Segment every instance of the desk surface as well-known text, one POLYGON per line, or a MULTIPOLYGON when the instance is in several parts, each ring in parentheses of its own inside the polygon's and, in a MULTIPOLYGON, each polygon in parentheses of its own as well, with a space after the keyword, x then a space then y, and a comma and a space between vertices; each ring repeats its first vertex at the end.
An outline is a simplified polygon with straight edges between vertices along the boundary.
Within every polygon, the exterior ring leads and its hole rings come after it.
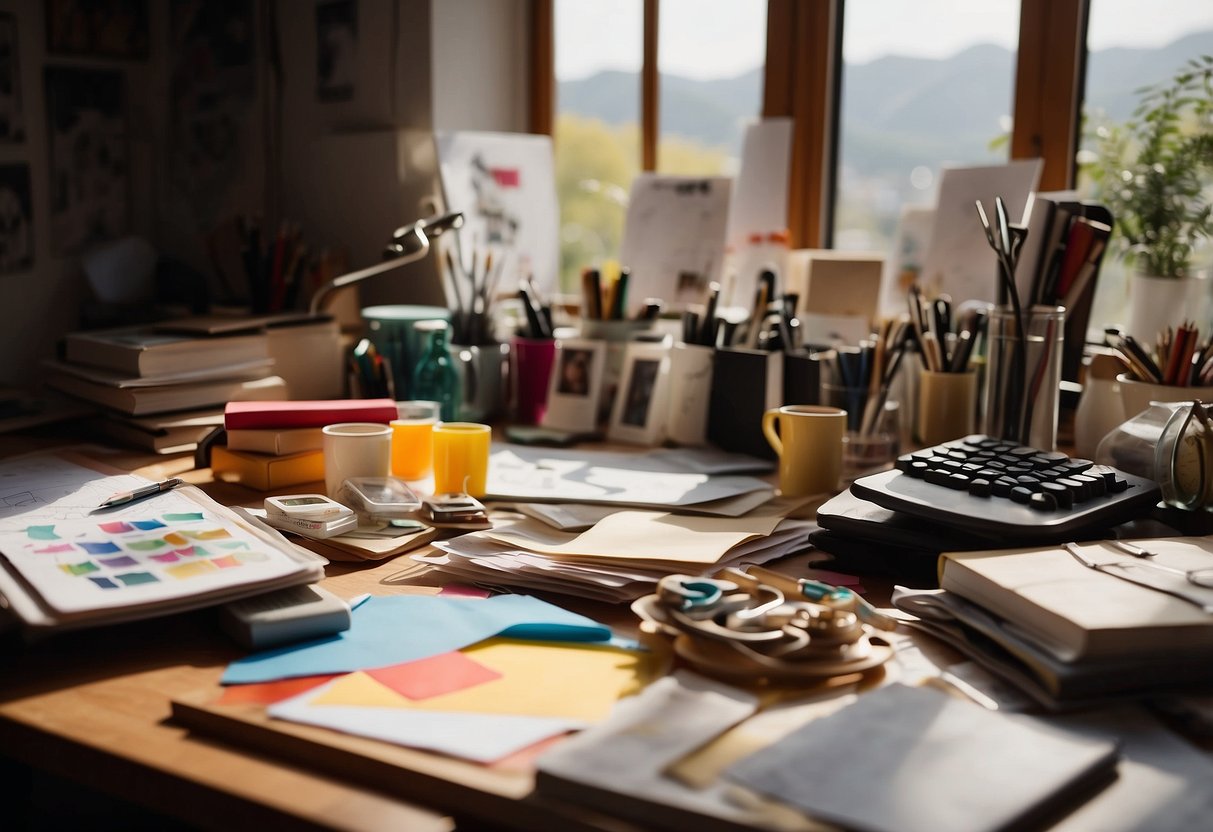
MULTIPOLYGON (((212 611, 205 611, 64 634, 27 647, 14 637, 0 641, 0 752, 29 767, 80 783, 199 828, 289 828, 450 830, 456 825, 449 811, 482 824, 519 828, 581 828, 627 830, 629 825, 587 813, 573 820, 528 801, 502 816, 502 794, 468 807, 458 801, 458 789, 430 798, 423 788, 377 790, 354 778, 333 777, 289 754, 272 755, 191 732, 171 720, 171 702, 215 690, 224 666, 245 652, 220 633, 212 611), (410 802, 404 795, 441 808, 435 812, 410 802)), ((380 564, 329 564, 324 585, 343 598, 367 592, 379 594, 437 592, 433 577, 397 558, 380 564)), ((211 482, 208 471, 193 471, 188 457, 150 459, 125 452, 106 461, 156 480, 180 474, 224 503, 256 505, 263 496, 237 486, 211 482)), ((632 622, 628 611, 599 604, 572 604, 564 598, 553 600, 613 625, 632 622)), ((8 437, 0 439, 0 457, 32 449, 28 443, 11 444, 8 437)), ((460 769, 435 756, 433 770, 440 775, 460 769)), ((459 787, 475 792, 478 778, 470 774, 459 787)))

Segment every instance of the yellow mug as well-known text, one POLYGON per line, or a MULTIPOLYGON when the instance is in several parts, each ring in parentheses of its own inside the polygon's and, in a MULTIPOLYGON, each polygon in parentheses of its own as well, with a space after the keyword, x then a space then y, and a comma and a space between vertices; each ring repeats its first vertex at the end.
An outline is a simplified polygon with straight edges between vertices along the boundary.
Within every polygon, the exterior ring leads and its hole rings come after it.
POLYGON ((465 493, 471 496, 480 497, 485 495, 491 435, 491 429, 488 425, 462 422, 448 422, 435 425, 432 431, 434 493, 465 493))
POLYGON ((838 487, 843 465, 843 441, 847 425, 847 412, 841 408, 811 405, 788 405, 765 412, 762 424, 764 435, 779 457, 779 480, 781 493, 786 496, 801 496, 835 491, 838 487))

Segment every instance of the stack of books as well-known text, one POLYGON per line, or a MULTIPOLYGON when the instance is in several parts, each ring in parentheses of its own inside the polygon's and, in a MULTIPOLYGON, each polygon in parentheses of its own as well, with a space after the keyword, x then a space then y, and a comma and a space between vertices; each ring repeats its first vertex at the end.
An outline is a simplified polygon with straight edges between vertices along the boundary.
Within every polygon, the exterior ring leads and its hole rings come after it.
POLYGON ((322 429, 326 425, 347 422, 373 422, 386 424, 396 418, 397 410, 394 400, 384 398, 353 400, 302 400, 232 401, 225 408, 222 416, 228 445, 213 447, 211 457, 212 471, 217 479, 240 483, 261 491, 269 491, 324 480, 323 438, 322 429))
POLYGON ((1084 706, 1115 698, 1136 698, 1180 691, 1213 690, 1213 604, 1213 590, 1188 582, 1185 572, 1213 567, 1213 550, 1207 537, 1153 539, 1137 543, 1150 555, 1136 558, 1112 541, 1023 550, 1001 550, 945 553, 940 560, 940 591, 900 591, 894 598, 895 606, 918 617, 908 625, 932 633, 961 650, 989 670, 1011 682, 1050 709, 1084 706))
POLYGON ((54 389, 97 406, 102 415, 97 426, 111 438, 161 453, 189 450, 221 422, 223 405, 229 401, 284 398, 286 385, 274 372, 266 333, 252 332, 218 336, 165 332, 148 327, 70 333, 65 339, 63 359, 46 361, 46 383, 54 389))

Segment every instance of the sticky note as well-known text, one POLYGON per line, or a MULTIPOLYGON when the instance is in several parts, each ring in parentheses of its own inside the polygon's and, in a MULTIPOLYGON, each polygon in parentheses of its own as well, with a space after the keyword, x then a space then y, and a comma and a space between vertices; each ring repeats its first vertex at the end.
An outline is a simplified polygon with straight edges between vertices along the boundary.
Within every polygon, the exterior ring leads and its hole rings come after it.
POLYGON ((382 685, 412 700, 422 700, 498 679, 502 674, 477 662, 461 652, 450 652, 412 662, 366 671, 367 675, 382 685))

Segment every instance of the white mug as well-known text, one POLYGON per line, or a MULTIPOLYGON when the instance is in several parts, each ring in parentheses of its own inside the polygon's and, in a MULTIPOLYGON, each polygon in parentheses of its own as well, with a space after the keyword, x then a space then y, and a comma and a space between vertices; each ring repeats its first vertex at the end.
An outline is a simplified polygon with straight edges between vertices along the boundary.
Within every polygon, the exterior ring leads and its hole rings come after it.
POLYGON ((390 474, 391 426, 375 423, 338 423, 322 428, 326 494, 336 499, 345 480, 354 477, 386 477, 390 474))

